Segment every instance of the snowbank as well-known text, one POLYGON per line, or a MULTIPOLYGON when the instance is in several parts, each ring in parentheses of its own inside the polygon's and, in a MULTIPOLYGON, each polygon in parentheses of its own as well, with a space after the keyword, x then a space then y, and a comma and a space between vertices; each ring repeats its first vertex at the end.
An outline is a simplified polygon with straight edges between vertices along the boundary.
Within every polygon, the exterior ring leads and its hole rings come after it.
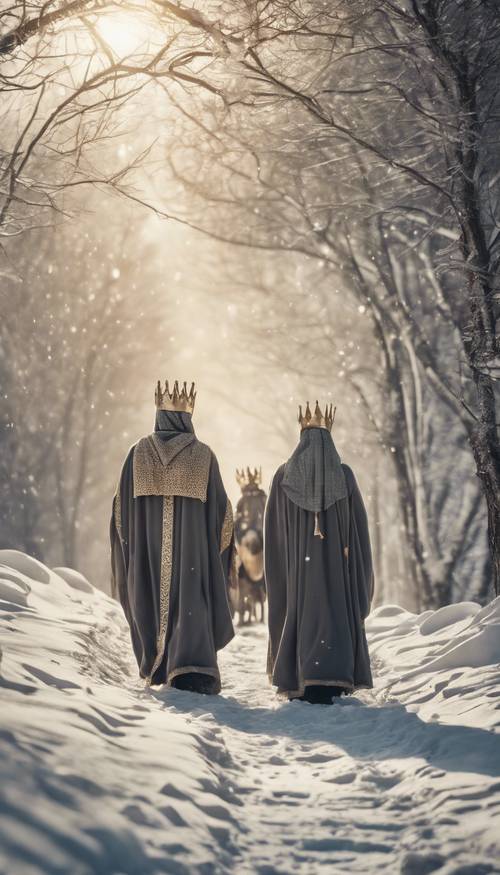
POLYGON ((372 660, 378 668, 377 692, 387 698, 393 698, 419 713, 421 719, 493 729, 500 724, 500 671, 500 596, 491 603, 482 609, 477 603, 466 602, 444 607, 434 612, 427 611, 419 615, 412 614, 394 605, 383 606, 375 610, 366 623, 372 660))
POLYGON ((220 782, 217 764, 211 764, 212 732, 194 732, 185 717, 167 709, 136 681, 136 671, 130 655, 129 639, 119 606, 75 572, 63 568, 58 575, 24 554, 0 550, 0 696, 1 700, 0 765, 0 872, 15 875, 49 872, 77 875, 85 873, 178 873, 210 864, 218 841, 221 815, 231 816, 225 799, 229 791, 220 782), (175 863, 180 854, 184 863, 175 863))
POLYGON ((224 696, 209 698, 173 690, 147 691, 138 678, 121 609, 73 569, 51 570, 27 555, 0 550, 0 872, 5 875, 222 875, 253 873, 264 875, 397 872, 405 874, 476 875, 499 871, 500 738, 490 730, 498 725, 500 697, 499 600, 484 608, 467 603, 415 616, 393 605, 378 608, 366 623, 375 669, 376 688, 339 701, 333 708, 277 701, 265 677, 266 634, 263 628, 245 629, 221 656, 224 696))

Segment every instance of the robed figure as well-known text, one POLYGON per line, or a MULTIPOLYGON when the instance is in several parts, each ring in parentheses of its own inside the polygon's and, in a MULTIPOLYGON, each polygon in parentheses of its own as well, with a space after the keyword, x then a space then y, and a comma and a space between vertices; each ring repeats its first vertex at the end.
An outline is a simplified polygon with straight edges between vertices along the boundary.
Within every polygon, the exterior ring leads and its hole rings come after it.
POLYGON ((192 422, 195 398, 194 383, 188 393, 185 382, 181 391, 176 381, 171 393, 167 382, 163 392, 159 382, 155 395, 157 410, 154 432, 138 441, 130 450, 125 461, 114 500, 111 523, 112 589, 120 601, 129 624, 133 648, 141 675, 148 684, 163 684, 206 693, 218 693, 221 685, 216 653, 231 640, 234 635, 227 592, 234 543, 232 509, 223 485, 216 457, 209 447, 197 439, 192 422))
POLYGON ((330 432, 334 417, 331 406, 323 414, 317 402, 314 413, 307 407, 304 415, 299 407, 300 441, 290 459, 278 469, 273 479, 266 509, 264 550, 269 629, 268 674, 279 693, 289 698, 303 698, 312 702, 331 702, 333 696, 351 692, 357 688, 373 686, 364 623, 370 609, 374 584, 367 518, 361 495, 352 470, 341 462, 330 432))
POLYGON ((234 608, 238 611, 240 625, 251 623, 253 618, 257 619, 257 605, 260 605, 260 622, 264 622, 264 606, 266 594, 264 576, 263 547, 263 527, 266 493, 261 487, 262 477, 262 470, 255 467, 252 471, 248 465, 246 469, 236 470, 236 479, 241 489, 241 496, 237 502, 234 523, 235 543, 237 552, 236 585, 232 591, 234 608))

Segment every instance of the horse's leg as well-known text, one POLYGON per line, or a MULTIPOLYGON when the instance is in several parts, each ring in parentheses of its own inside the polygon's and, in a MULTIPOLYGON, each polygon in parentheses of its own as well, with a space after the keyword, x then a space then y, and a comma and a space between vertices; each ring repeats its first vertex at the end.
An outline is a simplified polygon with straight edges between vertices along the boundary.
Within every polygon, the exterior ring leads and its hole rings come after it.
POLYGON ((243 626, 245 622, 245 602, 243 594, 240 587, 238 602, 238 626, 243 626))

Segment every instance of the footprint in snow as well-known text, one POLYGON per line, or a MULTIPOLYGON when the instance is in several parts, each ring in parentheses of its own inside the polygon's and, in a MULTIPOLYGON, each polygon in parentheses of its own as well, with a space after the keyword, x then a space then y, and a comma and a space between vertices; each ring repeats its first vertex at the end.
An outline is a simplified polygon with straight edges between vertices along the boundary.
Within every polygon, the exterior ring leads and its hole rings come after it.
POLYGON ((341 773, 331 778, 325 780, 329 783, 342 784, 348 784, 354 782, 357 776, 355 771, 350 771, 345 773, 341 773))

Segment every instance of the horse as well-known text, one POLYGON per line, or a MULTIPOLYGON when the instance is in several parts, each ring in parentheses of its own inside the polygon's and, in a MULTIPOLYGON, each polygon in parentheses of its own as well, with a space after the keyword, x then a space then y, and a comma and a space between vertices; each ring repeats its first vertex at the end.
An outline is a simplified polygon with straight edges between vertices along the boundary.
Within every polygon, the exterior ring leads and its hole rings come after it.
POLYGON ((264 604, 266 597, 263 557, 263 524, 266 494, 260 487, 262 479, 261 469, 252 471, 247 467, 246 471, 237 469, 236 478, 242 493, 236 507, 234 530, 238 561, 236 589, 233 596, 233 610, 238 612, 238 625, 250 624, 253 619, 257 620, 257 605, 260 605, 260 622, 264 622, 264 604))

